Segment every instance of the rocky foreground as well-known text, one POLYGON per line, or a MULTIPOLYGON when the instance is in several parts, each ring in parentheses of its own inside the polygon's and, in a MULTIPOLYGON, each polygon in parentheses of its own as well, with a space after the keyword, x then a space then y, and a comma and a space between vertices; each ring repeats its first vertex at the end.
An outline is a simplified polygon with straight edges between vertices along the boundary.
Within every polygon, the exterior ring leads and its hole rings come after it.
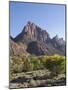
POLYGON ((60 74, 56 76, 53 76, 48 70, 44 69, 45 70, 39 70, 27 72, 20 73, 14 74, 13 74, 11 79, 10 77, 10 88, 26 88, 39 87, 43 87, 56 86, 62 86, 66 85, 66 79, 65 81, 66 77, 65 79, 65 74, 60 74))

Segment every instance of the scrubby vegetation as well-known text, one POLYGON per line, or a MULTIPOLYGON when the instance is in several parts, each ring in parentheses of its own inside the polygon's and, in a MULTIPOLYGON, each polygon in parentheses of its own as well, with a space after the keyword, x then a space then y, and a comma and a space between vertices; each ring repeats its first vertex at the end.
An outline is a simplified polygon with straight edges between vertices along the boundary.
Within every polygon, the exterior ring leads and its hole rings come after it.
MULTIPOLYGON (((41 80, 40 82, 37 80, 35 79, 39 79, 42 80, 40 79, 45 80, 47 78, 52 80, 53 82, 53 78, 56 78, 54 77, 58 78, 58 75, 64 76, 63 75, 65 76, 65 65, 66 67, 65 62, 65 58, 66 57, 57 55, 49 56, 44 55, 40 56, 30 55, 26 56, 28 55, 24 55, 22 56, 16 56, 10 57, 10 82, 13 81, 13 80, 19 78, 17 77, 22 77, 22 79, 26 79, 25 78, 29 81, 28 85, 30 83, 32 85, 34 83, 35 86, 38 86, 38 85, 36 85, 36 80, 37 82, 37 83, 41 83, 41 80), (30 79, 31 77, 31 81, 30 79)), ((46 83, 45 86, 48 86, 46 83)), ((27 86, 27 87, 31 87, 31 86, 27 86)), ((42 84, 40 85, 39 86, 42 86, 42 84)), ((52 81, 51 83, 53 83, 52 81)), ((24 87, 23 85, 22 87, 24 87)), ((65 80, 65 77, 64 78, 65 80)))
POLYGON ((20 56, 22 57, 18 56, 11 57, 10 64, 10 69, 12 73, 18 73, 16 72, 20 73, 18 72, 23 72, 37 70, 46 68, 51 71, 54 72, 56 73, 54 74, 63 73, 65 72, 65 58, 66 57, 57 55, 51 56, 39 56, 39 57, 32 55, 34 56, 29 55, 31 56, 20 56))

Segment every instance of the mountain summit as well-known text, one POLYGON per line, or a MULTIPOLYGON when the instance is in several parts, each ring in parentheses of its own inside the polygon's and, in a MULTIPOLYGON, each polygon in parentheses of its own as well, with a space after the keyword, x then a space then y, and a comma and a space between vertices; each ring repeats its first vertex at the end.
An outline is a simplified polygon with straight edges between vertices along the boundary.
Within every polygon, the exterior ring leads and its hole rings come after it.
POLYGON ((32 41, 38 41, 36 40, 44 42, 49 38, 49 34, 46 32, 47 31, 40 28, 40 27, 29 21, 28 21, 26 25, 26 27, 25 25, 22 31, 15 39, 15 41, 20 42, 18 41, 23 41, 21 42, 26 41, 27 42, 31 40, 32 41))
POLYGON ((26 47, 26 52, 31 53, 29 54, 41 55, 46 54, 47 55, 51 55, 56 54, 65 55, 65 40, 64 42, 63 38, 58 38, 57 34, 54 38, 53 36, 53 39, 51 39, 49 33, 45 30, 44 30, 37 25, 36 25, 30 21, 28 21, 26 25, 24 27, 21 33, 14 38, 15 43, 19 44, 17 45, 24 44, 25 44, 27 48, 26 47))

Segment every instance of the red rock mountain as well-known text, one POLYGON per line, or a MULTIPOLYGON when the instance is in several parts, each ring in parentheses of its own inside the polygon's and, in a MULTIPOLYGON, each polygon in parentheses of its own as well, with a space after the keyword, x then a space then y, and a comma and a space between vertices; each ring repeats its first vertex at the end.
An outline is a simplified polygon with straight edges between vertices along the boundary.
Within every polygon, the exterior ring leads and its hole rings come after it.
MULTIPOLYGON (((30 53, 30 54, 41 55, 45 54, 50 55, 56 54, 65 55, 65 40, 64 42, 63 38, 58 38, 58 36, 55 36, 52 40, 50 37, 49 33, 45 30, 44 30, 38 26, 33 23, 29 21, 28 21, 26 25, 24 27, 21 33, 16 36, 13 40, 14 45, 13 46, 13 51, 15 48, 16 51, 14 52, 21 53, 24 51, 30 53)), ((9 44, 12 45, 12 43, 9 44)))

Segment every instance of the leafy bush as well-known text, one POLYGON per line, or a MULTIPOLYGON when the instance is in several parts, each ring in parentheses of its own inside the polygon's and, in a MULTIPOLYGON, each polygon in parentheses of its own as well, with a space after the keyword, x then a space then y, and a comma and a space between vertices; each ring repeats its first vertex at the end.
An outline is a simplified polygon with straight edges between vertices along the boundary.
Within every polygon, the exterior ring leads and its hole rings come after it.
POLYGON ((48 69, 55 75, 59 74, 60 73, 64 73, 65 71, 65 57, 57 55, 53 55, 55 56, 49 56, 51 57, 47 59, 45 64, 47 69, 48 69))

